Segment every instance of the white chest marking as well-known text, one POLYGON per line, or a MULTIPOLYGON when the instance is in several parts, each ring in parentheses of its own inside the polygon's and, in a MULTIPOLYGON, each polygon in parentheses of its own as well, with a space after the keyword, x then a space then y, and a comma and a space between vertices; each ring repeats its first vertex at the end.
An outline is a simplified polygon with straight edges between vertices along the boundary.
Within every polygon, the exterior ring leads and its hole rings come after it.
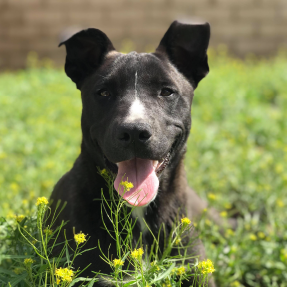
POLYGON ((140 224, 140 228, 143 235, 148 231, 148 229, 144 221, 144 215, 146 207, 135 207, 132 212, 132 216, 136 219, 138 220, 136 221, 140 224))
POLYGON ((145 110, 143 105, 137 97, 133 102, 129 110, 128 116, 127 117, 127 121, 132 121, 140 119, 143 119, 145 114, 145 110))

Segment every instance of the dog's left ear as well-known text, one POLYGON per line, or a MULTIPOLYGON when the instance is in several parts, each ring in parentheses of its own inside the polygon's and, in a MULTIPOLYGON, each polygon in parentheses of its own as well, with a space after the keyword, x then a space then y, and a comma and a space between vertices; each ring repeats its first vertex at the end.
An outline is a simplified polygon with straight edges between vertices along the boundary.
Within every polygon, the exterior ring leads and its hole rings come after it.
POLYGON ((83 30, 77 33, 67 40, 59 44, 60 47, 63 43, 66 47, 67 54, 66 56, 65 71, 68 77, 72 78, 72 81, 76 83, 78 89, 80 89, 82 84, 83 80, 97 69, 102 63, 106 54, 111 51, 115 50, 112 43, 106 35, 106 34, 97 29, 91 28, 89 29, 83 30))
POLYGON ((162 39, 155 53, 163 53, 168 56, 169 59, 177 68, 190 82, 194 88, 196 88, 201 79, 205 77, 209 73, 209 68, 207 58, 207 52, 210 36, 210 27, 208 23, 202 24, 184 24, 174 21, 169 28, 162 39))

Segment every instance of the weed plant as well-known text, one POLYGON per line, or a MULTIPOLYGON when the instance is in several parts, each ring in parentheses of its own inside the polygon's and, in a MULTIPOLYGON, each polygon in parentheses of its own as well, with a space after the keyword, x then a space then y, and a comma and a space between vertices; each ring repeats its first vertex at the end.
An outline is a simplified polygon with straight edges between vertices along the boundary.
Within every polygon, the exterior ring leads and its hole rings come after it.
MULTIPOLYGON (((195 281, 199 287, 208 285, 209 275, 215 271, 213 264, 210 260, 198 262, 197 257, 188 255, 187 250, 194 242, 195 238, 191 238, 186 245, 181 244, 193 226, 188 218, 182 218, 180 222, 175 222, 170 235, 166 240, 164 250, 160 251, 158 242, 161 230, 156 237, 153 233, 154 242, 150 249, 142 244, 141 236, 134 247, 132 230, 137 222, 130 217, 132 211, 128 212, 124 200, 114 192, 113 184, 114 180, 113 176, 104 169, 101 173, 108 183, 109 191, 108 199, 102 194, 102 214, 106 213, 113 226, 113 230, 105 229, 113 239, 117 248, 116 258, 110 258, 108 254, 103 254, 99 260, 105 261, 114 271, 110 274, 95 272, 94 277, 89 279, 80 276, 84 270, 75 270, 72 265, 76 257, 92 249, 84 249, 87 235, 81 232, 73 235, 76 242, 76 249, 72 248, 68 239, 59 244, 57 239, 61 232, 65 232, 63 223, 54 229, 54 223, 57 217, 65 206, 60 210, 56 209, 55 214, 50 214, 47 197, 39 197, 36 202, 37 208, 35 216, 27 217, 21 216, 15 217, 14 221, 8 221, 2 218, 0 222, 0 226, 5 233, 0 244, 0 262, 2 262, 0 270, 0 286, 19 286, 23 287, 34 286, 41 286, 45 287, 52 286, 70 287, 77 283, 81 286, 93 287, 94 283, 100 280, 118 287, 136 286, 140 287, 181 286, 183 280, 191 279, 191 287, 195 281), (53 248, 61 243, 63 247, 58 257, 53 257, 53 248), (171 256, 171 252, 174 247, 178 250, 178 256, 171 256), (193 259, 193 263, 187 263, 186 259, 193 259), (46 221, 52 216, 49 226, 46 221)), ((101 248, 101 242, 98 242, 97 248, 101 248)))

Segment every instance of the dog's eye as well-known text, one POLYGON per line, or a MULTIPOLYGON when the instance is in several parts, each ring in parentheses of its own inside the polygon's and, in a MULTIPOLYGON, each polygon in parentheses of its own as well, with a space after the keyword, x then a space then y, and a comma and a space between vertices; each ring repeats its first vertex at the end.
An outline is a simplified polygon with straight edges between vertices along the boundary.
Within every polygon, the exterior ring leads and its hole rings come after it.
POLYGON ((98 93, 99 95, 103 97, 107 97, 111 95, 110 94, 107 90, 100 90, 98 93))
POLYGON ((173 94, 173 91, 171 89, 165 88, 161 90, 161 94, 160 95, 165 97, 169 96, 173 94))

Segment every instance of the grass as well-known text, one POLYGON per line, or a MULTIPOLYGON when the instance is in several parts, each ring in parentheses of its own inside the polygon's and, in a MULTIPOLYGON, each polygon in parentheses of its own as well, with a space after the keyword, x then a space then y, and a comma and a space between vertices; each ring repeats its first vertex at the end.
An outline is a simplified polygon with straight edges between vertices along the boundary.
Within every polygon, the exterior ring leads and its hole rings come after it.
MULTIPOLYGON (((223 49, 216 52, 210 51, 210 74, 200 84, 196 91, 192 110, 193 124, 185 162, 190 185, 204 198, 221 212, 222 217, 237 216, 240 225, 236 231, 226 230, 224 235, 204 216, 197 224, 209 258, 214 262, 216 271, 214 274, 219 286, 263 286, 282 287, 287 286, 287 226, 285 213, 287 202, 285 195, 287 191, 287 97, 286 87, 287 77, 287 56, 283 52, 273 59, 259 61, 250 57, 244 61, 228 57, 223 49)), ((64 74, 62 70, 51 68, 47 63, 39 68, 34 58, 30 57, 30 69, 13 73, 4 73, 0 75, 0 198, 0 214, 9 220, 13 220, 14 215, 29 215, 35 211, 35 201, 38 196, 49 196, 55 183, 72 165, 78 154, 81 137, 80 124, 81 105, 80 96, 74 85, 64 74)), ((0 239, 5 237, 4 226, 0 224, 0 239)))

